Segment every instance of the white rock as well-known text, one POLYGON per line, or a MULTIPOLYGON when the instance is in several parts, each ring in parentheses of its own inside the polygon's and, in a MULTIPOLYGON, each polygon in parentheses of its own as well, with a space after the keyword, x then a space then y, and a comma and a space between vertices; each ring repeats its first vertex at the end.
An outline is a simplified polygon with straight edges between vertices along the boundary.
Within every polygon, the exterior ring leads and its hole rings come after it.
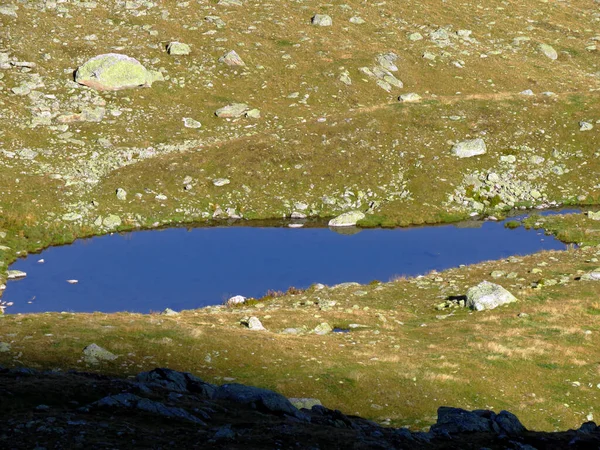
POLYGON ((465 158, 485 154, 486 152, 486 145, 484 140, 480 138, 475 139, 462 141, 454 145, 451 151, 456 156, 460 158, 465 158))
POLYGON ((365 218, 365 214, 359 211, 350 211, 340 215, 329 221, 328 226, 331 227, 340 227, 355 226, 358 221, 365 218))
POLYGON ((240 295, 236 295, 228 299, 226 303, 227 306, 231 306, 245 303, 246 301, 246 297, 240 295))

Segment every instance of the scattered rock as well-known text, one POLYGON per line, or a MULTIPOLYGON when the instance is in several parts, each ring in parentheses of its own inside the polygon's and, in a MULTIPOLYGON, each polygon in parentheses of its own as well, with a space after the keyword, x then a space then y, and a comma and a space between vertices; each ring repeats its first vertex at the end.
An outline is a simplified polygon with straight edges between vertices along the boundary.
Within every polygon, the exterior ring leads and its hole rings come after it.
POLYGON ((169 43, 167 47, 167 51, 169 55, 178 56, 183 56, 188 55, 191 53, 191 49, 189 45, 181 42, 174 41, 174 42, 169 43))
POLYGON ((485 154, 487 149, 486 150, 486 145, 484 140, 480 138, 475 139, 462 141, 454 145, 451 151, 456 156, 460 158, 465 158, 485 154))
POLYGON ((7 273, 7 278, 8 280, 12 280, 24 278, 27 276, 27 273, 19 270, 8 270, 7 273))
POLYGON ((246 302, 246 297, 240 295, 236 295, 228 299, 226 303, 227 306, 232 306, 242 304, 246 302))
POLYGON ((250 316, 252 317, 242 319, 240 322, 243 326, 244 325, 251 330, 258 331, 266 331, 260 320, 256 317, 254 316, 250 316))
POLYGON ((184 127, 189 128, 196 129, 201 127, 201 123, 198 121, 188 117, 185 117, 182 119, 184 123, 184 127))
POLYGON ((103 361, 112 361, 118 358, 117 356, 94 343, 84 348, 83 353, 83 357, 84 361, 90 364, 98 364, 103 361))
POLYGON ((311 20, 311 24, 317 26, 331 26, 332 24, 332 18, 328 15, 321 14, 317 14, 313 16, 311 20))
POLYGON ((408 94, 403 94, 399 96, 398 100, 404 103, 411 103, 420 102, 422 98, 421 97, 421 96, 415 93, 406 93, 408 94))
POLYGON ((322 405, 321 401, 317 399, 313 398, 289 398, 290 403, 296 407, 298 409, 311 409, 313 406, 318 405, 322 405))
POLYGON ((245 63, 235 50, 231 50, 230 52, 220 58, 219 57, 219 62, 221 62, 229 66, 236 67, 242 67, 246 65, 245 63))
POLYGON ((154 81, 162 81, 162 75, 158 72, 148 71, 139 61, 126 55, 114 53, 99 55, 89 60, 84 64, 78 68, 75 77, 75 81, 80 84, 99 90, 118 90, 143 86, 144 87, 150 87, 154 81))
POLYGON ((215 115, 220 118, 237 118, 242 116, 250 110, 250 108, 247 104, 239 103, 235 103, 223 107, 219 109, 215 112, 215 115))
POLYGON ((136 381, 145 385, 151 388, 160 388, 175 392, 185 393, 187 392, 195 394, 208 399, 213 398, 217 386, 205 382, 192 374, 184 372, 180 372, 166 368, 157 368, 151 371, 139 373, 136 377, 136 381))
POLYGON ((219 187, 229 184, 230 184, 230 180, 226 178, 218 178, 213 180, 213 185, 219 187))
POLYGON ((331 333, 333 329, 329 324, 324 322, 318 325, 314 328, 313 333, 319 335, 323 335, 331 333))
POLYGON ((466 305, 470 308, 479 311, 493 309, 499 306, 517 301, 517 299, 508 291, 501 286, 487 281, 483 281, 479 285, 472 287, 467 291, 466 298, 466 305))
POLYGON ((558 58, 558 54, 555 49, 551 46, 547 44, 543 43, 539 44, 539 50, 547 57, 552 60, 556 60, 558 58))
POLYGON ((116 195, 117 199, 122 201, 126 200, 127 196, 127 192, 123 189, 121 188, 117 188, 116 193, 116 195))
POLYGON ((350 211, 340 215, 329 221, 328 226, 331 227, 342 227, 355 226, 358 221, 365 218, 365 214, 359 211, 350 211))
POLYGON ((366 23, 366 21, 360 17, 356 16, 352 17, 349 20, 350 23, 358 25, 366 23))
POLYGON ((583 131, 589 131, 593 129, 594 127, 592 123, 584 121, 580 121, 582 122, 579 122, 580 129, 578 130, 583 131))
POLYGON ((161 315, 170 316, 178 316, 179 314, 179 312, 169 308, 167 308, 161 312, 161 315))

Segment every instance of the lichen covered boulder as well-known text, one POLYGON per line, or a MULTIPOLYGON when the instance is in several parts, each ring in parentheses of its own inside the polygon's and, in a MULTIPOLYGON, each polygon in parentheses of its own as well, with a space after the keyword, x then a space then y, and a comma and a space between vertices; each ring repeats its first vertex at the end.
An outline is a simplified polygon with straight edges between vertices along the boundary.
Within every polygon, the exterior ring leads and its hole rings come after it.
POLYGON ((154 81, 158 81, 162 80, 162 76, 159 72, 149 71, 137 59, 121 54, 112 53, 99 55, 89 60, 76 70, 75 81, 80 84, 99 90, 118 90, 139 87, 150 87, 154 81))
POLYGON ((484 281, 476 286, 470 288, 467 292, 466 306, 477 311, 487 310, 496 308, 496 307, 517 301, 517 299, 508 291, 501 286, 487 281, 484 281))
POLYGON ((355 226, 358 221, 365 218, 365 214, 359 211, 350 211, 340 215, 329 221, 328 226, 331 227, 346 227, 355 226))
POLYGON ((480 138, 475 139, 462 141, 454 145, 452 149, 452 153, 456 156, 460 158, 466 158, 485 154, 487 150, 486 145, 484 140, 480 138))

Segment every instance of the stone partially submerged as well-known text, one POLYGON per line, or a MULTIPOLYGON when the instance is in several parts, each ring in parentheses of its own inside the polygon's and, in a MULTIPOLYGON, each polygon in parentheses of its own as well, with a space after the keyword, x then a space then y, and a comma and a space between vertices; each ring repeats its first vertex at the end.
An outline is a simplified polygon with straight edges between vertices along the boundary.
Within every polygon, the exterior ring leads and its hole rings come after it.
POLYGON ((89 60, 76 70, 75 81, 80 84, 99 90, 118 90, 139 87, 150 87, 154 81, 162 81, 163 77, 159 72, 147 70, 139 61, 126 55, 114 53, 97 55, 89 60))
POLYGON ((472 287, 467 291, 466 297, 466 306, 474 310, 478 311, 494 309, 496 307, 517 301, 517 299, 508 291, 501 286, 487 281, 484 281, 476 286, 472 287))
POLYGON ((365 214, 359 211, 350 211, 340 215, 329 221, 328 226, 331 227, 348 227, 355 226, 358 221, 365 218, 365 214))

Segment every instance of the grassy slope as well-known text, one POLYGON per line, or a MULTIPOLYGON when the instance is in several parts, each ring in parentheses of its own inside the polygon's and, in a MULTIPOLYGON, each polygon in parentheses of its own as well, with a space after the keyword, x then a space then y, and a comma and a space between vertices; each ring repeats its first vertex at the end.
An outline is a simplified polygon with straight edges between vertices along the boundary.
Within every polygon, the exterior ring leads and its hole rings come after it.
MULTIPOLYGON (((0 141, 3 150, 13 152, 28 148, 40 152, 33 162, 0 154, 0 229, 7 232, 0 255, 5 267, 18 253, 104 231, 92 225, 97 216, 120 214, 124 228, 202 219, 218 208, 234 207, 248 218, 280 217, 293 211, 293 202, 307 202, 315 215, 329 216, 345 209, 322 204, 323 194, 341 199, 346 190, 369 192, 380 204, 374 213, 387 225, 433 222, 465 216, 470 211, 446 200, 474 170, 504 170, 499 156, 516 154, 518 177, 528 179, 531 153, 552 160, 557 149, 567 173, 538 176, 548 200, 597 203, 598 128, 581 134, 578 121, 600 119, 596 54, 585 49, 597 28, 598 13, 589 2, 444 2, 388 2, 375 5, 349 0, 348 7, 314 2, 245 2, 244 8, 222 7, 210 2, 161 2, 141 15, 102 1, 92 11, 71 3, 63 4, 71 18, 55 10, 41 11, 20 5, 17 19, 3 16, 4 47, 19 60, 33 61, 46 86, 36 90, 55 97, 61 114, 104 102, 108 111, 120 109, 122 116, 108 116, 100 123, 69 124, 70 142, 54 124, 30 129, 32 99, 9 93, 30 75, 19 69, 5 70, 1 85, 0 141), (170 80, 145 89, 100 94, 70 83, 68 73, 91 56, 119 50, 170 76, 170 80), (399 55, 397 76, 406 87, 386 93, 357 69, 374 65, 377 54, 391 51, 399 55), (452 142, 484 135, 489 153, 476 159, 458 160, 448 155, 452 142), (442 49, 430 42, 427 33, 446 25, 472 30, 477 43, 452 39, 453 45, 442 49), (213 116, 216 108, 240 100, 260 109, 263 118, 225 121, 213 116), (172 39, 192 44, 190 57, 170 58, 162 47, 172 39), (234 48, 248 64, 246 70, 220 66, 217 57, 234 48), (308 20, 316 12, 331 13, 335 24, 330 28, 311 27, 308 20), (539 42, 551 43, 559 53, 558 61, 550 61, 536 49, 539 42), (424 97, 421 104, 399 105, 397 95, 415 91, 424 97), (523 97, 517 93, 525 89, 557 92, 558 97, 523 97), (184 129, 181 117, 192 117, 202 122, 201 130, 184 129), (83 213, 81 222, 62 222, 59 217, 70 210, 83 213), (218 14, 227 24, 219 30, 203 18, 218 14), (217 189, 210 181, 218 176, 232 179, 229 185, 217 189), (194 177, 194 189, 184 193, 182 182, 186 175, 194 177), (347 69, 353 84, 346 87, 337 77, 347 69), (126 202, 115 199, 117 186, 129 192, 126 202), (142 160, 139 154, 150 148, 158 149, 156 156, 142 160), (426 39, 410 42, 407 34, 420 31, 426 39), (367 20, 362 26, 347 22, 355 14, 367 20), (108 137, 114 147, 104 148, 95 140, 108 137), (421 58, 425 50, 437 54, 436 62, 421 58), (390 193, 407 190, 411 195, 402 199, 390 193), (531 39, 517 45, 512 40, 521 35, 531 39), (167 201, 154 200, 158 192, 167 195, 167 201)), ((240 330, 236 324, 245 311, 200 310, 173 318, 133 315, 44 315, 2 318, 1 340, 11 342, 11 352, 0 354, 0 363, 79 368, 80 349, 92 340, 121 355, 116 364, 98 369, 125 375, 160 364, 191 371, 207 378, 232 376, 241 381, 276 388, 289 395, 317 396, 330 406, 382 420, 419 427, 431 422, 438 404, 514 410, 531 428, 550 429, 579 425, 596 402, 596 285, 574 282, 537 291, 517 290, 522 305, 473 316, 462 310, 442 321, 432 307, 447 295, 463 294, 466 287, 486 277, 493 268, 513 265, 501 262, 446 273, 443 280, 423 287, 412 280, 361 288, 369 293, 359 298, 337 291, 305 294, 305 303, 324 295, 340 302, 343 308, 320 312, 316 306, 292 307, 297 297, 285 297, 256 312, 271 331, 304 324, 311 328, 323 320, 339 325, 362 322, 371 328, 346 335, 296 337, 240 330), (520 310, 531 314, 527 320, 515 317, 520 310)), ((547 271, 577 276, 577 271, 593 267, 588 252, 530 256, 515 269, 526 281, 502 281, 513 290, 540 279, 527 271, 539 262, 550 261, 547 271)))

